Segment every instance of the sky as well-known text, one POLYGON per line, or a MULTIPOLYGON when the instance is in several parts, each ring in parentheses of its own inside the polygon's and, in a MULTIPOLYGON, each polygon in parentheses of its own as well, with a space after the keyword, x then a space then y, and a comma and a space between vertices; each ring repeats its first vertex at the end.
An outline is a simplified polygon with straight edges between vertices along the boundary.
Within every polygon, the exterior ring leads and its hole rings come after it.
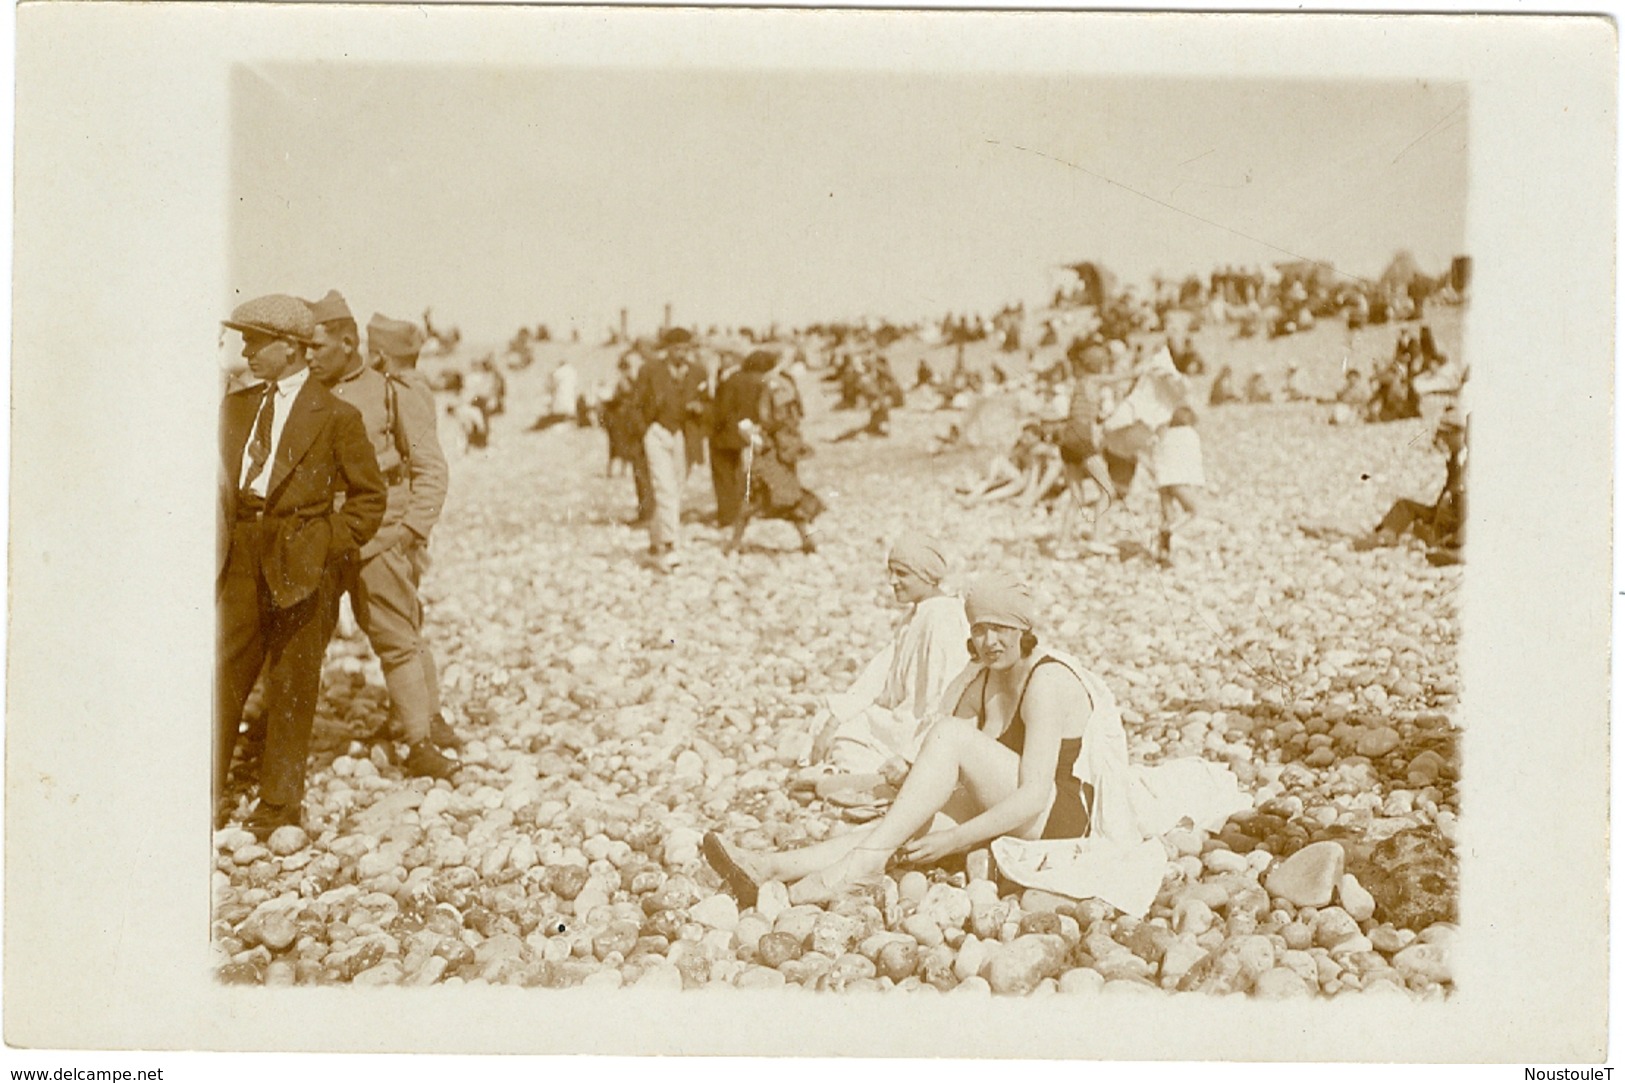
POLYGON ((1062 75, 509 68, 325 63, 237 67, 232 84, 232 283, 241 296, 284 291, 311 298, 338 287, 364 323, 372 311, 414 319, 432 305, 436 323, 457 324, 469 339, 496 341, 537 322, 599 338, 626 306, 634 333, 658 327, 667 303, 677 324, 766 326, 873 316, 905 321, 1047 299, 1067 262, 1097 260, 1125 281, 1299 258, 1327 260, 1346 273, 1375 277, 1400 247, 1435 274, 1464 249, 1469 101, 1464 86, 1416 82, 1109 79, 1062 75))

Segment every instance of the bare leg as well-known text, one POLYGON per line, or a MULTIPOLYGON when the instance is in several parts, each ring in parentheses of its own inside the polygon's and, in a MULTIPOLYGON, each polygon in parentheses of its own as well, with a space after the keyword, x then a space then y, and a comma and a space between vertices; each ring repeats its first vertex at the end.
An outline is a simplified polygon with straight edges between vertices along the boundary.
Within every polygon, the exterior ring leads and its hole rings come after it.
POLYGON ((1089 457, 1084 464, 1090 478, 1096 482, 1102 492, 1102 500, 1091 525, 1091 532, 1098 529, 1101 520, 1110 509, 1115 497, 1114 486, 1104 457, 1098 454, 1089 457))
POLYGON ((874 829, 870 827, 857 830, 799 849, 774 853, 736 852, 736 860, 749 872, 764 880, 794 881, 813 874, 847 858, 857 848, 864 845, 874 829))
MULTIPOLYGON (((1019 756, 982 732, 970 720, 953 718, 938 723, 932 730, 890 809, 859 842, 851 843, 846 856, 823 868, 816 878, 825 887, 882 873, 897 849, 928 826, 934 817, 960 791, 981 811, 1013 794, 1018 784, 1019 756)), ((1046 815, 1042 814, 1026 830, 1038 830, 1046 815)))

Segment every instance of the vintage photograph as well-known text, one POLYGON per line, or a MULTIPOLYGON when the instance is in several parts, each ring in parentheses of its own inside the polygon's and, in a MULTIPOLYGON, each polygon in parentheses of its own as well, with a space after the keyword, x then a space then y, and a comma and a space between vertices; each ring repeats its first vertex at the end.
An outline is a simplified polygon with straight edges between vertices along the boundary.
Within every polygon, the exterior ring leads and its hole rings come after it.
POLYGON ((26 5, 19 12, 5 831, 5 1041, 16 1048, 1024 1059, 1115 1061, 1576 1063, 1606 1057, 1615 45, 1611 23, 1586 19, 315 5, 26 5))
POLYGON ((231 73, 233 310, 223 314, 222 506, 212 935, 221 982, 777 989, 1029 995, 1127 990, 1290 997, 1450 996, 1459 910, 1459 587, 1471 562, 1465 536, 1473 263, 1464 241, 1470 94, 1452 83, 805 72, 554 70, 342 63, 241 65, 231 73))

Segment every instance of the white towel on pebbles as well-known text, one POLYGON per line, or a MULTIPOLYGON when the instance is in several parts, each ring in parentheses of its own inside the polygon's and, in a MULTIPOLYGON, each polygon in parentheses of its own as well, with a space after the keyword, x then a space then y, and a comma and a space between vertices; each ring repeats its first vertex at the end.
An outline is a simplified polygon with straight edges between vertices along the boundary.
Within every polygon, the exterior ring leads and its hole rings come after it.
POLYGON ((995 840, 991 850, 1004 876, 1017 883, 1078 899, 1100 897, 1132 916, 1141 917, 1149 910, 1166 871, 1167 855, 1159 837, 1187 820, 1198 829, 1215 831, 1232 815, 1252 806, 1233 773, 1223 765, 1192 756, 1152 765, 1130 764, 1118 706, 1106 683, 1065 652, 1051 650, 1046 653, 1072 668, 1085 686, 1093 705, 1075 775, 1095 789, 1090 809, 1092 834, 1086 839, 1028 840, 1006 837, 995 840))
POLYGON ((1154 838, 1128 843, 1102 837, 1052 840, 1025 840, 1003 836, 992 843, 991 852, 1005 878, 1022 885, 1077 899, 1099 898, 1131 916, 1143 917, 1149 910, 1163 882, 1167 859, 1163 844, 1154 838))

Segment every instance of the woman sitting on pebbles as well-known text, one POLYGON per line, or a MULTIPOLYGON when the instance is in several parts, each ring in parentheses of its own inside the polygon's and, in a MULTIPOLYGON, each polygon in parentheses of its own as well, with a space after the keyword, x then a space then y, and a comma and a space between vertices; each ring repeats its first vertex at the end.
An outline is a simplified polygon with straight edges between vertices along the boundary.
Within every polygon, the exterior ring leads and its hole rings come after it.
POLYGON ((791 884, 792 902, 827 901, 845 886, 882 874, 894 856, 909 864, 928 865, 1000 837, 1063 839, 1086 836, 1101 815, 1097 786, 1082 780, 1119 776, 1128 768, 1126 741, 1112 695, 1100 679, 1064 654, 1040 647, 1033 630, 1037 610, 1029 589, 1011 578, 988 577, 969 591, 964 608, 971 627, 972 663, 951 686, 942 701, 953 709, 934 723, 891 808, 873 826, 794 851, 754 852, 730 848, 713 832, 704 837, 704 855, 746 907, 754 904, 759 884, 772 880, 791 884), (942 812, 952 824, 935 823, 942 812))
POLYGON ((941 584, 949 569, 940 543, 925 534, 911 531, 897 540, 888 554, 887 568, 895 599, 910 611, 886 648, 868 664, 848 691, 828 696, 811 726, 808 762, 838 772, 832 777, 816 766, 811 777, 828 785, 846 780, 846 788, 869 788, 884 776, 900 777, 919 753, 929 717, 935 712, 948 686, 966 668, 968 629, 961 600, 944 593, 941 584))

